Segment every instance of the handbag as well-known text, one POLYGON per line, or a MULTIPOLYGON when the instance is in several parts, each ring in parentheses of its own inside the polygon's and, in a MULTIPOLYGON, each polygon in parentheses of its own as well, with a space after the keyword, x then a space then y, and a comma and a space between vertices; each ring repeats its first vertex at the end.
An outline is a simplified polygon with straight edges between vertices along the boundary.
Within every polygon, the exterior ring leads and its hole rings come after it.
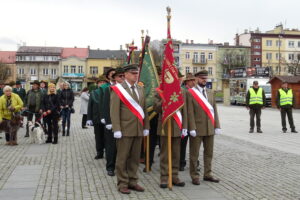
POLYGON ((75 109, 73 108, 71 108, 71 113, 74 114, 75 113, 75 109))

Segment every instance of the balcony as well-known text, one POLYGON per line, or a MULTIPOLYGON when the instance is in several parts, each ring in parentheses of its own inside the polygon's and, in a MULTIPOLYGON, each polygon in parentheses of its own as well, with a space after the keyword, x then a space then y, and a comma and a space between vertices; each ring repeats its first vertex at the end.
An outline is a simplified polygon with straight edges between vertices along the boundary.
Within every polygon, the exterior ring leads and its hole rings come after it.
POLYGON ((196 64, 203 65, 207 64, 207 59, 203 59, 197 60, 198 59, 193 59, 193 64, 196 64))

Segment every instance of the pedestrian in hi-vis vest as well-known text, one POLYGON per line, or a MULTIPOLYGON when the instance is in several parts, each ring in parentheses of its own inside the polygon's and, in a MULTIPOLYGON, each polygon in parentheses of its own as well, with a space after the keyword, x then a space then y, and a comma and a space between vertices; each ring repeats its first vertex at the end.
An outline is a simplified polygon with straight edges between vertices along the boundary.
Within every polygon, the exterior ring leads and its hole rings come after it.
POLYGON ((288 119, 292 134, 293 133, 298 133, 296 130, 293 119, 292 110, 292 109, 295 104, 295 97, 293 93, 292 89, 288 88, 288 84, 287 82, 283 82, 282 84, 282 88, 279 89, 277 95, 276 101, 277 107, 280 110, 281 114, 282 128, 283 133, 286 133, 287 130, 286 125, 286 114, 288 117, 288 119))
POLYGON ((253 81, 253 85, 248 91, 246 97, 246 106, 249 111, 250 117, 250 128, 249 133, 253 133, 254 131, 255 124, 254 119, 256 115, 256 121, 257 133, 263 133, 261 129, 261 109, 263 109, 264 108, 266 104, 266 99, 264 89, 259 87, 258 81, 253 81))

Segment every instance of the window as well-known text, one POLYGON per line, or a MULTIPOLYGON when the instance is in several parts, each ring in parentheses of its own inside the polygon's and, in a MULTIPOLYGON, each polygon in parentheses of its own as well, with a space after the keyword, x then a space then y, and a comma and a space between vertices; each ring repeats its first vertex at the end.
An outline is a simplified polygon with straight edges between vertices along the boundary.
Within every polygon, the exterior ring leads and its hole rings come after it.
POLYGON ((83 66, 78 66, 78 73, 83 73, 83 66))
POLYGON ((208 59, 211 60, 213 59, 213 54, 211 53, 208 54, 208 59))
POLYGON ((294 46, 294 41, 289 41, 288 44, 289 48, 293 48, 294 46))
POLYGON ((272 53, 266 53, 266 58, 267 60, 271 60, 272 58, 272 53))
POLYGON ((281 56, 281 52, 280 54, 278 53, 276 53, 276 60, 279 60, 281 56))
POLYGON ((190 52, 186 52, 185 57, 186 59, 190 59, 190 52))
POLYGON ((35 68, 31 68, 30 71, 31 76, 32 75, 36 75, 36 69, 35 68))
POLYGON ((71 66, 71 73, 76 73, 76 66, 71 66))
POLYGON ((212 75, 212 67, 208 67, 208 74, 211 75, 212 75))
POLYGON ((261 55, 261 53, 257 51, 256 51, 252 54, 255 55, 261 55))
POLYGON ((48 61, 48 56, 44 56, 44 61, 48 61))
POLYGON ((64 65, 64 73, 68 73, 68 65, 64 65))
POLYGON ((55 69, 51 69, 51 75, 56 75, 57 74, 57 70, 55 69))
POLYGON ((6 72, 9 77, 11 74, 11 68, 7 68, 6 72))
POLYGON ((18 70, 18 74, 23 75, 24 73, 24 68, 19 68, 18 70))
POLYGON ((43 75, 48 75, 48 68, 44 68, 43 71, 43 75))
POLYGON ((199 57, 198 52, 194 52, 193 56, 193 60, 196 64, 197 63, 199 59, 198 55, 199 57))
POLYGON ((260 45, 254 45, 255 50, 256 49, 260 49, 261 48, 260 45))
POLYGON ((193 67, 193 73, 197 73, 197 67, 193 67))
POLYGON ((282 45, 282 41, 278 40, 276 42, 276 46, 278 47, 282 45))
POLYGON ((300 41, 298 41, 298 46, 300 49, 300 41))
POLYGON ((289 60, 294 60, 294 54, 289 54, 288 56, 289 60))
POLYGON ((260 58, 254 58, 254 61, 260 61, 260 58))
POLYGON ((186 74, 190 73, 190 67, 188 66, 185 68, 186 74))
POLYGON ((200 62, 203 63, 205 63, 205 53, 203 52, 201 52, 200 58, 200 62))
POLYGON ((90 74, 93 74, 94 75, 98 74, 98 67, 96 66, 91 66, 90 69, 90 74))
POLYGON ((255 39, 252 41, 256 42, 260 42, 260 39, 255 39))
POLYGON ((58 60, 57 56, 52 56, 52 61, 57 61, 58 60))
POLYGON ((272 40, 266 40, 266 46, 272 46, 272 40))

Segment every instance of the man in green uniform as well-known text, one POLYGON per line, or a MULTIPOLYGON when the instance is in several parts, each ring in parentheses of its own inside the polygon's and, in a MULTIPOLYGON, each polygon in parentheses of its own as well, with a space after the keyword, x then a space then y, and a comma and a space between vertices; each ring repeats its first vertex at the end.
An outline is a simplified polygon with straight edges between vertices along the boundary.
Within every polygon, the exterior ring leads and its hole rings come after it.
POLYGON ((4 94, 3 91, 3 89, 5 85, 3 81, 0 81, 0 97, 4 94))
POLYGON ((250 129, 249 133, 253 133, 254 131, 255 122, 254 121, 255 115, 256 117, 257 134, 258 133, 263 133, 261 129, 261 109, 265 107, 266 101, 265 93, 263 89, 264 88, 259 87, 258 81, 253 81, 253 85, 252 88, 249 89, 246 96, 246 106, 249 111, 250 115, 250 129))
POLYGON ((218 183, 219 179, 213 177, 212 172, 212 164, 214 141, 214 135, 221 133, 216 103, 215 99, 215 95, 213 92, 206 88, 206 84, 208 73, 205 69, 195 74, 196 80, 196 86, 191 89, 187 92, 187 101, 188 125, 190 132, 190 175, 192 179, 192 183, 195 185, 200 185, 199 174, 197 170, 197 163, 201 144, 203 141, 204 153, 204 175, 203 180, 218 183))
POLYGON ((294 124, 293 117, 292 113, 293 105, 295 105, 295 97, 293 93, 292 89, 288 88, 288 84, 287 82, 283 82, 282 84, 282 88, 278 90, 276 101, 277 106, 281 113, 282 129, 285 134, 287 130, 286 125, 286 114, 288 117, 288 119, 292 134, 293 133, 297 133, 296 129, 294 124))
POLYGON ((21 83, 20 81, 16 81, 16 86, 17 87, 13 88, 13 93, 18 94, 19 96, 23 102, 25 101, 26 93, 25 89, 22 88, 21 83))
POLYGON ((101 159, 103 158, 104 150, 104 140, 102 136, 103 136, 104 128, 103 124, 101 123, 100 110, 100 103, 101 105, 100 98, 101 94, 102 96, 102 91, 100 88, 101 85, 106 84, 106 80, 104 76, 102 76, 97 80, 97 84, 98 88, 97 89, 92 91, 90 95, 88 106, 87 126, 88 125, 92 125, 94 126, 94 130, 96 147, 96 154, 95 159, 101 159))
POLYGON ((122 194, 130 194, 130 189, 140 192, 144 192, 144 188, 139 185, 137 172, 139 164, 142 140, 143 136, 149 135, 149 122, 144 91, 142 87, 136 84, 139 76, 138 65, 132 64, 124 67, 125 81, 120 85, 112 86, 110 109, 110 113, 113 131, 117 146, 116 170, 118 189, 122 194))
MULTIPOLYGON (((110 176, 114 176, 115 174, 114 170, 115 172, 116 152, 116 139, 115 139, 112 131, 112 127, 110 113, 110 101, 111 89, 110 87, 106 87, 105 89, 104 87, 104 95, 103 93, 104 98, 103 102, 104 108, 103 112, 105 121, 106 122, 104 135, 105 141, 106 166, 107 174, 110 176)), ((124 81, 124 69, 121 67, 117 67, 119 68, 116 68, 115 72, 112 76, 113 81, 113 85, 118 84, 122 84, 124 81)))

